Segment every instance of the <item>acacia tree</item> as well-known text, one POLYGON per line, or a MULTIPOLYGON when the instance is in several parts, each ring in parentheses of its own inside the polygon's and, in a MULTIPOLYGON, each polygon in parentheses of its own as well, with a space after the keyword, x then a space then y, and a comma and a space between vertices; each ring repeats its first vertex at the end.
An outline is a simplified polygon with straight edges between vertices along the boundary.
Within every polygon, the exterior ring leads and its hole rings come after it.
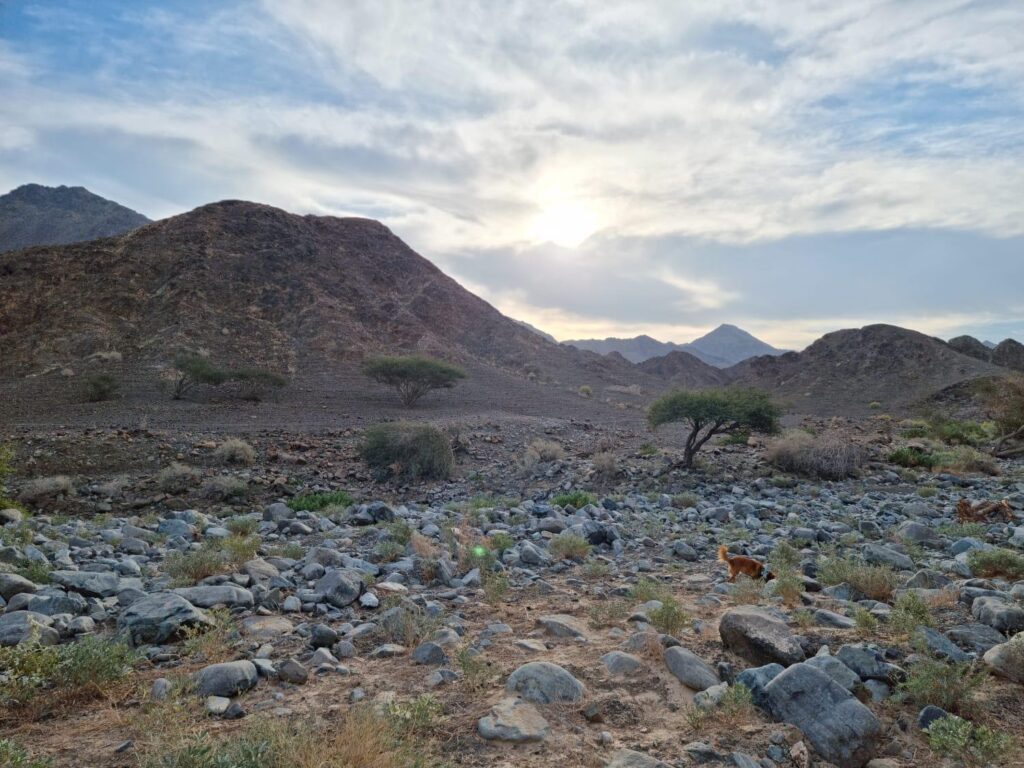
POLYGON ((363 367, 365 375, 377 382, 393 388, 397 391, 402 402, 407 407, 411 407, 428 392, 439 389, 451 388, 467 374, 461 369, 442 361, 421 356, 399 356, 395 357, 377 357, 367 360, 363 367))
POLYGON ((740 430, 773 433, 778 430, 778 418, 781 412, 766 393, 755 389, 730 388, 721 390, 691 391, 679 390, 664 395, 651 405, 648 412, 648 421, 653 429, 668 423, 683 423, 690 428, 685 442, 682 464, 686 468, 692 467, 695 455, 714 435, 733 433, 740 430))
MULTIPOLYGON (((174 365, 176 373, 171 397, 176 400, 182 399, 188 391, 198 385, 218 386, 230 381, 245 382, 254 387, 265 385, 282 388, 288 380, 282 375, 266 370, 248 367, 235 369, 220 367, 206 356, 191 352, 182 352, 175 356, 174 365)), ((254 399, 252 395, 246 399, 254 399)))

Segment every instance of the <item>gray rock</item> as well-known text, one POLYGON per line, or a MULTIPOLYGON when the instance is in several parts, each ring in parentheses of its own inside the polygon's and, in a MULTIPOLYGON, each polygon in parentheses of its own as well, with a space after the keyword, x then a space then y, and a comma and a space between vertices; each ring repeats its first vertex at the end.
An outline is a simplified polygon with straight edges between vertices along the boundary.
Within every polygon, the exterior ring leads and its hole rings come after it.
POLYGON ((937 706, 932 705, 928 705, 919 711, 918 720, 918 725, 921 730, 925 730, 934 722, 949 716, 949 713, 937 706))
POLYGON ((1024 629, 1024 609, 1013 605, 1000 598, 992 597, 977 597, 972 604, 972 615, 979 621, 1001 632, 1011 635, 1024 629))
POLYGON ((221 605, 231 608, 238 607, 252 607, 254 603, 253 594, 248 590, 232 585, 225 584, 223 585, 203 585, 185 588, 173 589, 172 593, 181 596, 194 605, 203 608, 211 608, 221 605))
POLYGON ((1007 638, 1000 632, 984 624, 968 624, 953 627, 945 632, 946 636, 961 647, 979 654, 982 654, 995 645, 1005 642, 1007 638))
POLYGON ((918 626, 914 632, 914 636, 923 639, 928 649, 935 655, 953 662, 963 662, 970 661, 973 657, 963 651, 945 636, 934 629, 926 626, 918 626))
POLYGON ((155 701, 164 701, 169 697, 173 689, 173 684, 169 679, 160 677, 154 680, 151 686, 150 693, 150 697, 155 701))
POLYGON ((601 660, 610 674, 619 676, 624 675, 628 675, 637 672, 643 668, 643 662, 637 657, 631 654, 620 651, 612 651, 602 656, 601 660))
POLYGON ((556 637, 569 638, 580 638, 586 636, 586 631, 584 626, 581 621, 571 616, 563 614, 556 614, 539 617, 537 622, 550 634, 556 637))
POLYGON ((421 644, 414 649, 411 655, 411 659, 414 663, 433 666, 439 666, 447 663, 448 659, 447 655, 443 647, 435 642, 428 641, 421 644))
POLYGON ((895 550, 889 548, 878 544, 867 544, 864 549, 864 557, 867 562, 872 564, 889 566, 901 570, 914 570, 914 561, 908 556, 895 550))
POLYGON ((668 768, 668 764, 644 753, 628 749, 621 749, 613 755, 609 762, 606 764, 606 768, 668 768))
POLYGON ((515 670, 508 678, 505 688, 511 693, 517 693, 528 701, 541 704, 563 702, 580 703, 586 694, 585 686, 565 669, 553 663, 539 661, 526 663, 515 670))
POLYGON ((157 644, 166 642, 177 637, 184 627, 212 626, 213 622, 206 614, 181 596, 170 593, 154 593, 133 602, 118 618, 118 627, 127 634, 131 642, 136 645, 151 643, 157 644))
POLYGON ((251 661, 241 660, 210 665, 200 670, 195 675, 196 691, 199 696, 213 696, 230 697, 251 689, 257 684, 258 678, 257 669, 251 661))
POLYGON ((763 666, 744 670, 736 675, 735 683, 743 685, 751 692, 753 703, 764 710, 766 704, 764 694, 764 689, 767 684, 785 669, 782 665, 774 663, 763 666))
POLYGON ((665 650, 664 659, 667 666, 674 676, 683 684, 696 691, 702 691, 721 682, 714 669, 696 655, 681 646, 674 646, 665 650))
POLYGON ((490 713, 478 721, 478 733, 484 739, 505 741, 517 743, 544 740, 550 731, 549 724, 533 705, 519 698, 507 697, 493 706, 490 713))
POLYGON ((361 571, 352 569, 338 569, 329 571, 315 584, 314 589, 318 601, 326 602, 339 608, 344 608, 357 600, 363 589, 364 584, 361 571))
POLYGON ((65 570, 52 570, 49 575, 52 582, 79 593, 83 595, 97 597, 109 597, 117 594, 120 582, 119 575, 110 572, 73 571, 65 570))
POLYGON ((846 616, 824 609, 818 609, 814 611, 813 618, 817 625, 822 626, 843 629, 849 629, 857 625, 854 620, 846 616))
POLYGON ((1024 634, 1019 634, 1008 642, 993 646, 984 653, 983 659, 986 665, 993 670, 996 674, 1013 681, 1024 684, 1024 634))
POLYGON ((852 691, 862 683, 860 677, 844 663, 835 657, 827 655, 816 655, 805 662, 826 674, 833 680, 847 690, 852 691))
POLYGON ((14 646, 31 638, 43 645, 56 645, 59 641, 59 633, 51 627, 53 620, 48 616, 30 611, 18 610, 0 615, 0 646, 14 646))
POLYGON ((722 617, 719 624, 719 631, 723 645, 752 663, 759 664, 779 663, 786 666, 805 660, 805 655, 799 641, 784 622, 760 609, 748 606, 743 606, 728 610, 722 617))
POLYGON ((881 736, 881 726, 873 714, 848 691, 819 670, 805 663, 792 665, 772 680, 765 688, 767 709, 774 718, 798 727, 822 757, 842 768, 862 768, 874 755, 875 747, 881 736))
POLYGON ((12 597, 18 594, 30 594, 36 592, 38 588, 36 584, 24 577, 17 574, 4 572, 0 571, 0 598, 6 601, 10 601, 12 597))
POLYGON ((878 651, 861 644, 842 645, 836 654, 837 658, 863 680, 874 679, 889 683, 897 683, 905 678, 905 672, 899 667, 884 661, 883 657, 878 651))
POLYGON ((303 665, 293 658, 289 658, 279 663, 275 669, 280 679, 286 682, 299 685, 304 684, 308 679, 309 674, 307 669, 303 665))

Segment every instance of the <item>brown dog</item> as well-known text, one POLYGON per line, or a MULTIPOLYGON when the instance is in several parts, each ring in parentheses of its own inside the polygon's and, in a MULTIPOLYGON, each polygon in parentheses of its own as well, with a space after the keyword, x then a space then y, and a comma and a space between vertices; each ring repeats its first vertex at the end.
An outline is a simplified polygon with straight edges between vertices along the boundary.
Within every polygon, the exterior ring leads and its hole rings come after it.
POLYGON ((752 558, 740 555, 732 556, 728 554, 726 546, 718 547, 718 561, 726 563, 729 569, 729 575, 728 582, 733 583, 739 575, 743 574, 754 580, 762 578, 767 581, 775 578, 774 574, 767 570, 764 564, 752 558))
POLYGON ((956 514, 958 522, 962 523, 977 522, 987 522, 994 516, 998 516, 1006 522, 1011 522, 1013 518, 1011 508, 1006 500, 998 501, 986 501, 973 506, 967 498, 961 498, 956 507, 956 514))

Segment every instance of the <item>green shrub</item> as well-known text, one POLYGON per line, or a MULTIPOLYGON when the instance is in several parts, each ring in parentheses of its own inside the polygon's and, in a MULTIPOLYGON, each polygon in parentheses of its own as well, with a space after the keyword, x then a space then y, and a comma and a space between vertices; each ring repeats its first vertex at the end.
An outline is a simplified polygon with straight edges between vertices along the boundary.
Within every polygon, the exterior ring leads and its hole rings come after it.
POLYGON ((781 411, 771 400, 768 394, 754 389, 729 388, 699 392, 680 390, 664 395, 653 403, 648 410, 648 422, 653 429, 666 424, 683 422, 689 432, 684 444, 683 467, 692 467, 695 454, 716 434, 728 434, 743 430, 770 433, 776 432, 781 411))
POLYGON ((138 657, 134 651, 121 641, 102 638, 94 635, 85 635, 76 641, 63 645, 45 646, 32 642, 23 642, 16 646, 0 648, 0 669, 4 670, 4 677, 0 678, 0 700, 7 706, 23 706, 43 694, 56 697, 92 697, 101 695, 108 686, 126 677, 138 657))
POLYGON ((113 399, 118 393, 120 388, 120 384, 117 378, 111 374, 107 373, 99 373, 88 377, 84 380, 83 387, 83 393, 84 397, 87 402, 99 402, 113 399))
POLYGON ((255 558, 261 543, 260 537, 256 535, 232 535, 220 541, 220 547, 228 566, 237 567, 255 558))
POLYGON ((981 689, 988 677, 986 670, 971 663, 948 664, 940 660, 928 657, 923 657, 912 665, 907 672, 907 678, 898 686, 901 694, 919 709, 927 705, 934 705, 954 714, 965 714, 973 711, 975 694, 981 689))
POLYGON ((375 548, 375 553, 379 561, 386 563, 390 563, 399 560, 405 553, 405 546, 394 540, 386 540, 378 543, 375 548))
POLYGON ((936 530, 940 534, 954 539, 967 538, 978 538, 984 536, 986 532, 986 525, 982 523, 974 523, 948 522, 939 525, 936 530))
POLYGON ((477 693, 484 691, 489 687, 494 676, 494 672, 490 665, 480 658, 480 654, 474 654, 467 648, 461 648, 456 655, 456 662, 461 674, 461 683, 463 687, 472 692, 477 693))
POLYGON ((10 739, 0 738, 0 767, 5 768, 51 768, 52 763, 49 759, 32 757, 25 749, 10 739))
POLYGON ((687 614, 673 598, 663 599, 661 606, 649 612, 647 616, 649 623, 661 633, 673 636, 677 635, 686 625, 689 619, 687 614))
POLYGON ((488 540, 489 547, 500 557, 502 553, 510 549, 514 546, 515 542, 511 535, 503 531, 499 531, 489 535, 488 540))
POLYGON ((672 502, 673 506, 680 509, 686 509, 696 507, 700 500, 696 494, 692 493, 681 493, 673 497, 672 502))
POLYGON ((157 487, 165 493, 178 494, 185 493, 197 485, 201 477, 201 473, 196 469, 177 462, 174 462, 167 467, 160 471, 156 478, 157 487))
POLYGON ((163 571, 178 586, 191 586, 208 577, 226 572, 229 567, 228 559, 221 547, 209 542, 203 544, 200 548, 186 552, 171 552, 164 560, 163 571))
POLYGON ((862 607, 858 607, 855 612, 853 617, 856 625, 857 632, 861 635, 866 637, 875 635, 878 629, 878 620, 870 611, 862 607))
POLYGON ((584 384, 579 387, 577 391, 580 396, 586 398, 591 398, 593 395, 593 390, 591 386, 584 384))
POLYGON ((541 439, 535 439, 527 448, 524 453, 522 461, 524 466, 528 469, 532 468, 539 463, 544 462, 558 461, 564 458, 565 454, 564 450, 561 445, 553 441, 541 439))
POLYGON ((672 594, 670 588, 664 584, 647 577, 641 576, 637 580, 630 588, 629 593, 629 597, 634 600, 643 603, 653 600, 658 600, 664 602, 672 598, 672 594))
POLYGON ((970 766, 981 766, 995 764, 1013 748, 1014 744, 1012 737, 994 731, 983 725, 976 725, 957 716, 947 716, 933 722, 926 731, 930 748, 942 756, 956 759, 970 766))
POLYGON ((592 558, 587 560, 582 569, 583 576, 589 579, 604 579, 608 577, 611 571, 610 567, 605 561, 592 558))
POLYGON ((936 465, 937 461, 933 454, 917 446, 901 446, 890 453, 888 457, 888 461, 893 464, 907 468, 920 468, 931 469, 936 465))
POLYGON ((908 591, 901 595, 896 601, 889 615, 888 622, 890 627, 899 634, 908 636, 912 635, 918 626, 932 627, 934 623, 929 607, 916 591, 908 591))
POLYGON ((405 520, 399 519, 387 524, 386 529, 386 533, 389 539, 404 547, 409 544, 412 538, 413 530, 405 520))
POLYGON ((490 571, 484 571, 482 577, 482 585, 484 592, 486 602, 491 605, 497 605, 502 601, 509 591, 510 587, 508 578, 502 573, 497 573, 490 571))
POLYGON ((589 624, 592 628, 597 629, 618 625, 629 616, 629 608, 622 600, 605 600, 592 603, 588 609, 589 624))
POLYGON ((412 407, 418 400, 431 391, 454 387, 459 380, 466 377, 465 372, 459 368, 442 361, 420 356, 407 356, 405 357, 378 357, 369 359, 363 366, 363 373, 373 380, 396 390, 403 404, 407 407, 412 407))
POLYGON ((590 544, 581 536, 575 534, 563 533, 551 539, 549 546, 550 553, 558 560, 568 560, 583 561, 589 555, 591 548, 590 544))
POLYGON ((249 485, 240 478, 224 475, 218 475, 207 480, 200 489, 200 494, 203 498, 213 501, 226 502, 242 500, 249 494, 249 485))
POLYGON ((868 565, 850 557, 829 556, 823 559, 819 565, 818 578, 825 585, 849 584, 855 591, 871 599, 883 601, 888 601, 900 582, 898 573, 889 567, 877 565, 868 565))
MULTIPOLYGON (((204 355, 190 352, 182 352, 176 355, 173 365, 175 372, 172 388, 172 399, 179 400, 198 385, 219 386, 231 381, 242 382, 252 387, 267 385, 277 387, 283 386, 288 382, 285 377, 269 371, 249 367, 236 369, 227 368, 218 365, 204 355)), ((246 395, 247 399, 253 399, 253 393, 257 390, 253 389, 246 395)))
POLYGON ((260 521, 253 517, 235 517, 226 521, 225 526, 228 531, 238 536, 248 536, 255 533, 258 529, 260 521))
POLYGON ((566 507, 571 506, 576 509, 580 509, 590 504, 596 504, 596 498, 591 494, 576 489, 575 491, 567 492, 556 495, 551 500, 552 504, 562 507, 566 507))
POLYGON ((404 479, 445 479, 451 474, 454 458, 450 442, 443 432, 429 425, 400 422, 383 424, 367 429, 360 450, 363 460, 381 476, 393 475, 404 479))
POLYGON ((337 491, 309 493, 297 496, 288 501, 288 506, 295 511, 318 511, 329 506, 347 507, 353 504, 354 500, 347 492, 341 490, 337 491))
POLYGON ((639 448, 638 452, 640 456, 649 458, 658 455, 659 449, 653 444, 648 442, 642 444, 639 448))
POLYGON ((932 498, 936 496, 938 492, 935 486, 925 485, 917 488, 917 494, 922 498, 932 498))
POLYGON ((934 456, 935 465, 940 468, 962 473, 980 473, 994 476, 999 474, 998 464, 992 456, 969 446, 957 446, 949 450, 937 452, 934 456))
POLYGON ((968 553, 967 563, 973 575, 985 577, 1002 576, 1012 581, 1015 580, 1024 579, 1024 556, 1007 549, 998 548, 990 550, 973 550, 968 553))

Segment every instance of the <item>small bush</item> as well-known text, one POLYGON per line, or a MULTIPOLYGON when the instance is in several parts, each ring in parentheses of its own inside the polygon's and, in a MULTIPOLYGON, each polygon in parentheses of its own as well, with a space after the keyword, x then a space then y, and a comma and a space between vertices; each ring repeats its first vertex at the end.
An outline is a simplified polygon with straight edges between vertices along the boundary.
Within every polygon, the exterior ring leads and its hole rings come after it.
POLYGON ((165 493, 178 494, 187 492, 199 482, 201 474, 198 470, 178 462, 174 462, 159 472, 156 479, 157 487, 165 493))
POLYGON ((591 386, 583 384, 579 387, 577 391, 580 396, 586 398, 591 398, 593 395, 593 390, 591 386))
POLYGON ((983 725, 976 725, 957 716, 947 716, 933 722, 926 731, 931 749, 942 756, 956 759, 970 766, 980 766, 994 764, 1007 755, 1014 745, 1012 737, 994 731, 983 725))
POLYGON ((1015 580, 1024 579, 1024 556, 1007 549, 998 548, 990 550, 973 550, 968 553, 967 564, 974 575, 986 577, 1002 576, 1012 581, 1015 580))
POLYGON ((226 572, 229 567, 228 559, 221 548, 210 543, 206 543, 196 550, 170 553, 164 560, 163 571, 177 586, 191 586, 208 577, 226 572))
POLYGON ((260 521, 254 517, 235 517, 226 521, 225 528, 233 534, 237 536, 248 536, 255 533, 259 527, 260 521))
POLYGON ((883 601, 889 600, 899 583, 899 574, 892 569, 885 566, 869 565, 848 557, 844 558, 833 556, 824 558, 819 566, 818 577, 823 584, 832 585, 847 583, 857 592, 871 599, 883 601))
POLYGON ((660 633, 675 636, 685 627, 690 618, 674 599, 663 600, 661 606, 649 612, 647 617, 650 624, 656 628, 660 633))
POLYGON ((110 400, 117 396, 119 392, 120 386, 118 379, 111 374, 107 373, 101 373, 90 376, 84 380, 83 393, 84 397, 87 402, 98 402, 110 400))
POLYGON ((251 445, 241 440, 232 438, 224 441, 214 450, 214 458, 222 464, 227 464, 250 465, 254 463, 256 456, 255 451, 251 445))
POLYGON ((494 671, 490 665, 480 658, 479 654, 472 654, 468 648, 461 648, 456 655, 456 663, 461 673, 461 683, 464 688, 473 693, 478 693, 488 689, 494 677, 494 671))
POLYGON ((565 453, 561 445, 553 441, 542 439, 536 439, 529 445, 524 453, 523 460, 523 465, 529 469, 542 462, 558 461, 564 459, 565 453))
POLYGON ((586 561, 582 569, 582 573, 585 578, 597 580, 607 578, 611 571, 610 566, 605 562, 601 560, 592 558, 586 561))
POLYGON ((296 511, 318 511, 329 506, 347 507, 353 504, 354 500, 347 492, 341 491, 321 492, 299 495, 288 501, 287 506, 296 511))
POLYGON ((399 560, 405 553, 405 546, 396 541, 390 540, 385 540, 377 544, 374 551, 377 558, 380 562, 389 563, 399 560))
POLYGON ((611 478, 615 476, 619 473, 618 462, 614 453, 606 451, 595 454, 592 458, 592 464, 595 470, 601 475, 607 478, 611 478))
POLYGON ((625 603, 619 600, 606 600, 593 603, 588 610, 588 617, 590 626, 595 629, 600 629, 618 625, 629 616, 629 608, 625 603))
POLYGON ((430 425, 409 423, 388 423, 366 429, 360 452, 363 460, 381 476, 391 475, 407 479, 445 479, 451 474, 454 458, 450 443, 444 433, 430 425))
POLYGON ((108 686, 124 678, 130 671, 137 658, 135 652, 122 642, 103 638, 95 635, 85 635, 77 641, 63 645, 45 646, 26 641, 14 647, 0 648, 0 668, 6 673, 0 684, 0 699, 5 705, 15 707, 26 705, 42 694, 56 698, 92 698, 102 694, 108 686))
POLYGON ((917 488, 917 494, 922 498, 932 498, 936 496, 938 492, 935 486, 925 485, 917 488))
POLYGON ((15 742, 5 738, 0 738, 0 767, 5 768, 51 768, 52 764, 50 760, 43 758, 33 758, 29 752, 15 742))
POLYGON ((673 497, 672 503, 674 507, 681 509, 695 508, 700 500, 696 494, 690 493, 682 493, 673 497))
POLYGON ((919 447, 913 446, 902 446, 891 452, 888 457, 889 462, 905 468, 917 468, 932 469, 936 464, 936 459, 933 454, 919 447))
POLYGON ((805 432, 797 430, 788 433, 781 439, 774 442, 767 450, 766 457, 771 464, 782 471, 827 480, 840 480, 855 475, 863 462, 863 452, 860 447, 836 435, 811 436, 805 432))
POLYGON ((503 573, 485 572, 482 581, 482 585, 484 592, 486 602, 491 605, 496 605, 503 601, 510 588, 509 580, 503 573))
POLYGON ((499 556, 505 551, 510 549, 514 546, 515 542, 511 535, 503 531, 499 531, 489 535, 488 540, 488 547, 499 556))
POLYGON ((984 684, 988 677, 987 671, 982 667, 976 667, 970 663, 948 664, 937 659, 925 657, 914 663, 907 672, 906 680, 899 684, 900 692, 918 708, 931 704, 955 714, 967 714, 974 710, 974 697, 984 684))
POLYGON ((629 597, 634 600, 643 603, 653 600, 658 600, 664 602, 672 598, 671 592, 668 586, 647 577, 640 577, 633 586, 629 589, 629 597))
POLYGON ((249 493, 249 486, 243 479, 222 475, 210 478, 203 485, 200 490, 202 497, 211 501, 232 501, 244 499, 249 493))
POLYGON ((237 567, 255 558, 261 543, 260 537, 255 535, 233 535, 221 540, 220 547, 228 565, 237 567))
POLYGON ((760 602, 762 597, 763 583, 759 580, 756 581, 745 575, 740 575, 736 579, 731 588, 729 593, 736 603, 741 604, 756 604, 760 602))
POLYGON ((38 478, 27 483, 22 488, 19 497, 22 502, 33 504, 63 496, 71 496, 74 491, 72 480, 66 476, 60 475, 50 477, 38 478))
POLYGON ((994 476, 999 474, 998 464, 992 456, 969 446, 958 446, 948 451, 937 452, 934 456, 935 467, 961 473, 979 473, 994 476))
POLYGON ((373 380, 396 390, 404 406, 411 407, 420 399, 430 391, 454 387, 459 380, 466 378, 465 372, 459 368, 442 361, 419 356, 379 357, 368 360, 363 367, 364 374, 373 380))
POLYGON ((917 592, 909 591, 899 597, 890 613, 888 621, 889 625, 896 633, 907 636, 911 636, 918 626, 932 627, 934 623, 929 607, 922 599, 917 592))
POLYGON ((566 507, 570 506, 576 509, 580 509, 590 504, 596 503, 596 499, 592 494, 577 490, 570 492, 562 493, 555 496, 551 499, 552 504, 562 507, 566 507))
POLYGON ((853 616, 858 634, 864 637, 874 636, 878 630, 878 620, 872 613, 863 607, 858 607, 853 616))
POLYGON ((566 560, 583 561, 589 555, 591 547, 584 537, 574 534, 561 533, 550 540, 549 550, 554 557, 559 560, 566 560))

